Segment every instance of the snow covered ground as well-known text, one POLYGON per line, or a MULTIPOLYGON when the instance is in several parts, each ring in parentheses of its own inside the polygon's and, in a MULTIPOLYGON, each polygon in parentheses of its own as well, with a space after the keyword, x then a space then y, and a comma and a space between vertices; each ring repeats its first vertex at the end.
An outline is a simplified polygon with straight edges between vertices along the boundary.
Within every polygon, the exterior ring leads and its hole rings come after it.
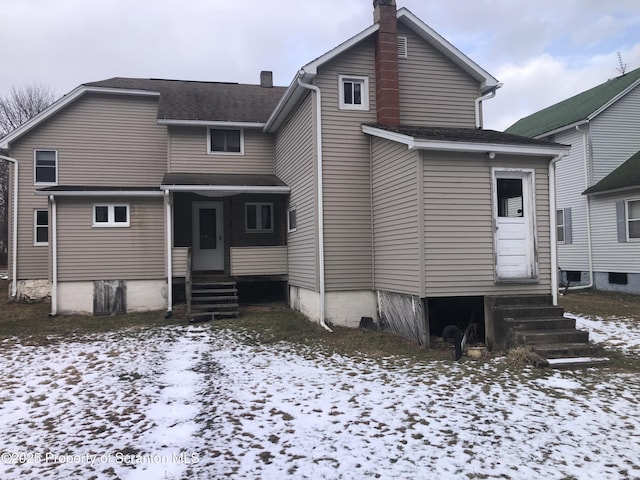
MULTIPOLYGON (((571 371, 509 370, 501 358, 477 362, 430 361, 411 363, 393 358, 379 360, 322 353, 317 348, 243 341, 249 332, 216 329, 204 324, 133 330, 52 341, 48 346, 30 346, 12 338, 0 341, 0 478, 5 479, 285 479, 455 479, 468 478, 535 479, 603 479, 640 478, 640 374, 618 373, 601 368, 571 371)), ((578 326, 592 330, 595 340, 640 355, 640 326, 622 320, 596 321, 578 318, 578 326)))

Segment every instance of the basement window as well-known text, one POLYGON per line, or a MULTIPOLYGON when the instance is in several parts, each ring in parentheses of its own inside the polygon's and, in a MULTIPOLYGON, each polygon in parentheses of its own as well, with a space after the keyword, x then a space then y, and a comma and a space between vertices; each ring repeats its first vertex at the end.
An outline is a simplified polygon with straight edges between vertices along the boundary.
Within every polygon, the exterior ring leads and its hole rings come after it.
POLYGON ((628 278, 627 273, 621 273, 611 272, 608 274, 608 278, 609 284, 618 285, 627 285, 628 283, 628 278))
POLYGON ((339 108, 342 110, 369 110, 369 92, 368 77, 364 76, 353 76, 339 75, 339 93, 340 97, 339 102, 339 108))

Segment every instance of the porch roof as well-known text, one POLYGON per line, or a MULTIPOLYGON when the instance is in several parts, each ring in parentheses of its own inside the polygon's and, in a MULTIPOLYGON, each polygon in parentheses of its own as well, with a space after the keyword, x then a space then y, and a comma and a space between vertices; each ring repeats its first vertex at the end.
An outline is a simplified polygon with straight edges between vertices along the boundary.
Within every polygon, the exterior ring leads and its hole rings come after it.
POLYGON ((164 175, 160 188, 164 190, 190 192, 207 192, 225 194, 252 193, 262 193, 285 194, 290 192, 290 187, 275 175, 235 174, 221 174, 187 173, 171 172, 164 175))

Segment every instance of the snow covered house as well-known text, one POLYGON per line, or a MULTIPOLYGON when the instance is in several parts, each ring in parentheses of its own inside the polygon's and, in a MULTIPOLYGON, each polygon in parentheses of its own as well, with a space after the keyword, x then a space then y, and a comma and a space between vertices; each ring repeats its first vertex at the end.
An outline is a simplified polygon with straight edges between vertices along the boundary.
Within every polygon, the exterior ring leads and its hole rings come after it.
POLYGON ((640 67, 524 118, 508 128, 507 132, 539 139, 545 138, 572 146, 570 153, 558 163, 556 170, 558 264, 562 283, 569 286, 590 287, 606 290, 640 293, 640 67))
POLYGON ((196 300, 190 287, 199 276, 220 280, 221 290, 235 290, 235 284, 283 282, 290 305, 319 323, 358 326, 362 317, 371 317, 382 326, 428 345, 430 332, 440 335, 443 324, 477 318, 490 344, 501 335, 492 322, 494 299, 525 295, 555 298, 554 219, 549 174, 558 158, 569 150, 564 145, 482 129, 482 105, 502 84, 404 7, 397 10, 394 0, 374 0, 374 24, 302 67, 286 88, 273 87, 270 74, 264 71, 259 85, 118 78, 83 84, 0 142, 10 150, 16 189, 12 206, 11 295, 16 298, 51 295, 53 312, 99 313, 105 307, 122 311, 165 308, 171 312, 177 290, 196 300))

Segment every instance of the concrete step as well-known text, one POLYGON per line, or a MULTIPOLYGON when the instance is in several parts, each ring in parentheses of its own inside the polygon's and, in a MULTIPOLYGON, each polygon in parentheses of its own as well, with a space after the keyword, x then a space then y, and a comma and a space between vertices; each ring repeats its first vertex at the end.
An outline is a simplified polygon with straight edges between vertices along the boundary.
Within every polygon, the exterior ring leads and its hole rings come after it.
POLYGON ((500 296, 492 297, 494 307, 511 306, 553 306, 553 300, 551 295, 515 295, 513 296, 500 296))
POLYGON ((564 308, 551 305, 528 306, 522 305, 516 305, 514 306, 501 306, 496 308, 495 311, 501 313, 503 319, 517 319, 542 318, 540 317, 546 318, 563 317, 564 313, 564 308))
POLYGON ((236 295, 227 295, 223 296, 219 295, 207 296, 202 296, 196 296, 192 297, 192 301, 204 302, 211 301, 217 302, 218 301, 222 301, 227 302, 232 301, 237 304, 238 296, 236 295))
POLYGON ((504 320, 505 325, 509 328, 515 331, 530 330, 562 330, 575 329, 576 323, 575 319, 563 317, 543 318, 539 318, 520 319, 515 319, 509 318, 504 320))
POLYGON ((572 329, 564 329, 551 331, 541 330, 524 330, 515 332, 516 339, 522 344, 527 345, 532 345, 566 343, 584 343, 588 342, 589 336, 589 332, 572 329))
POLYGON ((217 309, 223 311, 227 311, 230 309, 239 309, 239 303, 192 303, 192 311, 207 311, 213 309, 217 309))
POLYGON ((533 345, 532 347, 534 352, 543 357, 548 359, 574 357, 590 357, 595 355, 598 350, 596 346, 590 343, 584 342, 580 342, 578 343, 564 343, 542 344, 533 345))

